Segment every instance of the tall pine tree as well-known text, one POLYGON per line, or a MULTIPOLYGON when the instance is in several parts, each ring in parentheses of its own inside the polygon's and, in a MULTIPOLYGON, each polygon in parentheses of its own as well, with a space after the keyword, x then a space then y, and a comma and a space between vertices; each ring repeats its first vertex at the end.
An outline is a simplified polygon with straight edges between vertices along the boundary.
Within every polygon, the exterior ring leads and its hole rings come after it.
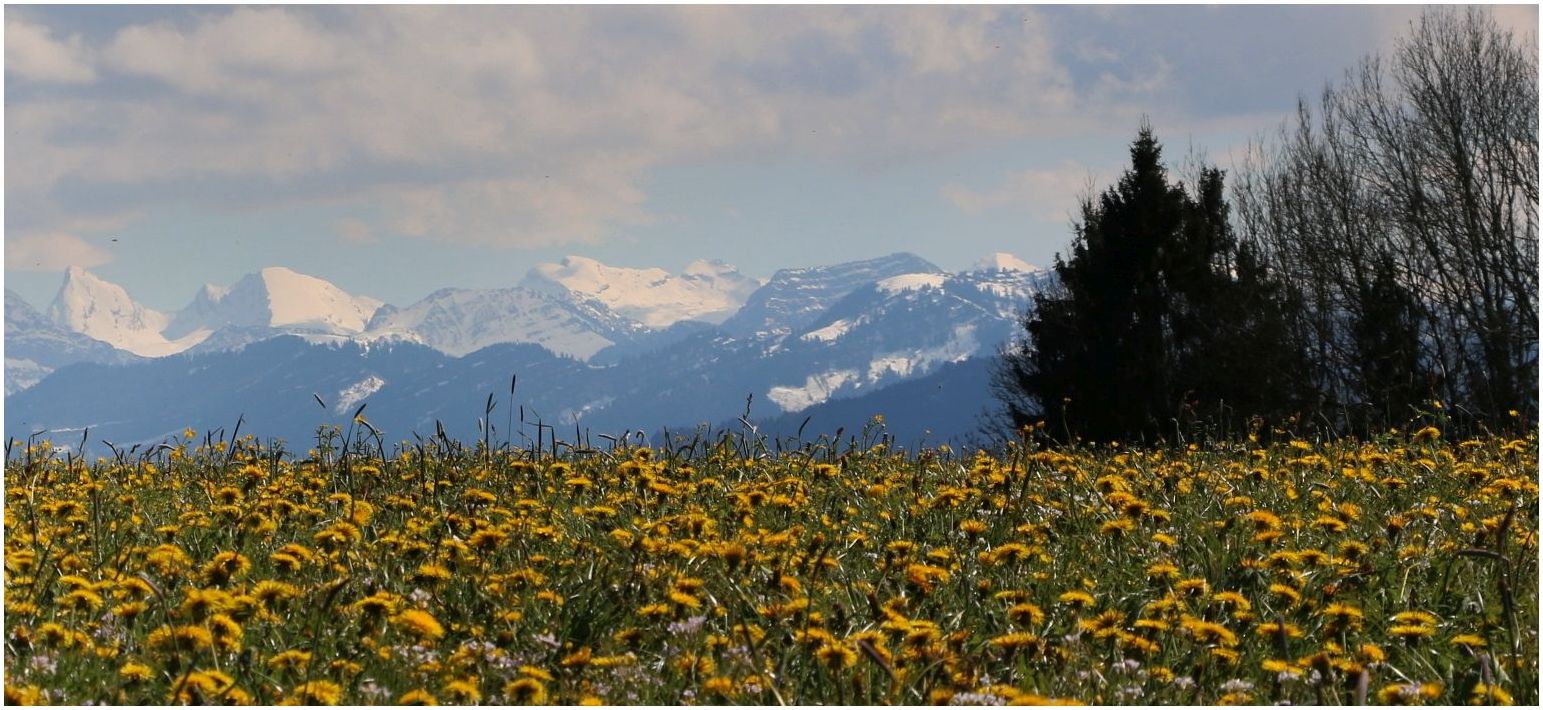
POLYGON ((1028 340, 1004 354, 996 374, 996 388, 1013 427, 1043 419, 1053 435, 1104 440, 1135 438, 1152 440, 1202 432, 1202 425, 1233 426, 1252 416, 1279 417, 1302 406, 1307 400, 1300 391, 1301 356, 1287 325, 1291 298, 1250 250, 1240 248, 1231 231, 1221 170, 1202 169, 1193 194, 1181 182, 1170 182, 1159 142, 1145 125, 1130 148, 1131 164, 1117 184, 1083 203, 1069 258, 1056 257, 1057 285, 1035 296, 1035 307, 1025 319, 1028 340))

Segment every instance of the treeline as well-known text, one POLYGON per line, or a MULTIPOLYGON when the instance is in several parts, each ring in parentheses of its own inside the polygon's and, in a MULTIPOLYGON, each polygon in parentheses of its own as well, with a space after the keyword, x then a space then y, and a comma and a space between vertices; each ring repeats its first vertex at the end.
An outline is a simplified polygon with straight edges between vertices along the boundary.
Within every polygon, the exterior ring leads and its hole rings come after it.
POLYGON ((1144 125, 1131 148, 1131 164, 1117 184, 1083 201, 1069 253, 1056 259, 1057 286, 1038 295, 1024 322, 1027 338, 1003 354, 994 380, 1005 422, 1015 428, 1039 423, 1056 438, 1172 440, 1200 436, 1227 436, 1279 426, 1362 435, 1433 413, 1458 427, 1516 428, 1537 421, 1538 96, 1536 43, 1501 30, 1485 9, 1429 10, 1387 57, 1370 56, 1312 103, 1305 100, 1275 138, 1259 142, 1230 181, 1215 167, 1200 167, 1188 182, 1170 177, 1153 130, 1144 125))

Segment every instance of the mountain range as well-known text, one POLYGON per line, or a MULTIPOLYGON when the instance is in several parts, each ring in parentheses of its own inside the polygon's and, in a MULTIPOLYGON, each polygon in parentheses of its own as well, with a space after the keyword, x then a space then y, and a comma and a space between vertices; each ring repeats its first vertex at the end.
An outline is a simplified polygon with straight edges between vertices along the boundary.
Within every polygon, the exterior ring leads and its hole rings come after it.
POLYGON ((863 261, 778 271, 763 281, 718 261, 694 261, 680 272, 614 267, 581 256, 535 267, 515 286, 491 289, 445 288, 401 308, 347 292, 324 280, 281 267, 265 268, 226 287, 206 285, 179 311, 165 314, 135 302, 124 289, 77 267, 67 270, 55 299, 42 312, 6 291, 6 436, 21 438, 46 430, 60 440, 90 427, 92 440, 147 444, 189 426, 213 428, 244 419, 244 430, 285 438, 295 447, 313 437, 317 424, 346 423, 354 408, 368 403, 370 421, 395 441, 442 428, 465 439, 479 435, 490 394, 505 407, 503 423, 489 416, 495 430, 518 440, 515 418, 576 430, 621 432, 734 421, 746 410, 774 431, 794 420, 850 429, 881 413, 903 430, 941 440, 971 432, 979 423, 959 412, 986 407, 985 361, 1018 332, 1018 320, 1051 275, 1007 254, 995 254, 965 272, 949 273, 914 255, 901 253, 863 261))

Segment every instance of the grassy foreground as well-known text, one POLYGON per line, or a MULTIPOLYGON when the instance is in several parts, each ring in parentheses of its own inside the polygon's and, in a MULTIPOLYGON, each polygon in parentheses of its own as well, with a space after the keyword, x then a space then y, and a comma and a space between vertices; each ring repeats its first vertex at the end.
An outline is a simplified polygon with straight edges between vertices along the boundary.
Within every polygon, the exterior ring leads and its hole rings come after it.
POLYGON ((428 446, 385 458, 324 450, 298 462, 243 440, 236 449, 184 439, 144 460, 66 462, 42 445, 12 452, 5 469, 5 696, 7 703, 920 703, 1535 703, 1538 680, 1537 436, 1450 441, 1429 428, 1362 443, 1247 445, 1169 451, 1016 447, 997 457, 932 450, 908 457, 875 447, 816 446, 773 456, 728 440, 679 455, 643 448, 549 456, 428 446))

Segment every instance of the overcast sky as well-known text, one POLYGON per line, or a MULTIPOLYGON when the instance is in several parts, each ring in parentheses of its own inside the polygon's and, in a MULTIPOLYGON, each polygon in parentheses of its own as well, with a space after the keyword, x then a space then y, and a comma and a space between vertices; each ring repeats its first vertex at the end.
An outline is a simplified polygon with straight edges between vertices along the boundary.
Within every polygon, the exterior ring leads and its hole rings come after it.
MULTIPOLYGON (((7 286, 45 307, 66 265, 87 266, 154 308, 179 309, 205 281, 225 285, 263 266, 282 265, 329 279, 347 290, 405 305, 442 286, 512 286, 532 264, 578 253, 617 265, 677 268, 697 258, 721 258, 752 274, 907 250, 954 270, 997 250, 1046 264, 1069 240, 1069 216, 1090 178, 1101 185, 1115 177, 1142 116, 1148 115, 1174 164, 1195 148, 1222 164, 1365 54, 1386 49, 1419 11, 1408 7, 514 7, 11 7, 5 9, 5 270, 7 286)), ((1536 7, 1498 7, 1504 25, 1534 31, 1536 7)))

